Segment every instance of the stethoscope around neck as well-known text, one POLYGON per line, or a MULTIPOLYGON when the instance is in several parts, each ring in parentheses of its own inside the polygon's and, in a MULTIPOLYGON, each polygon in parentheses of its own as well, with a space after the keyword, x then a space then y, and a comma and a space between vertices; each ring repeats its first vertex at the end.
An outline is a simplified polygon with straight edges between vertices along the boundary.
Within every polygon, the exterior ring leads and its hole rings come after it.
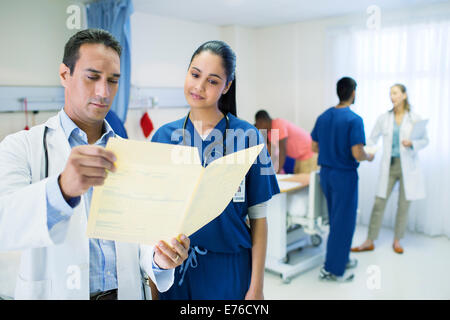
MULTIPOLYGON (((226 149, 225 147, 226 135, 229 128, 229 120, 228 115, 224 114, 225 119, 226 121, 225 134, 222 135, 222 156, 226 156, 226 149)), ((205 167, 208 156, 204 156, 209 154, 210 155, 212 150, 208 150, 208 149, 212 149, 216 147, 217 143, 211 143, 205 150, 203 158, 203 161, 202 166, 205 167), (206 152, 207 150, 210 152, 206 152)), ((184 146, 186 145, 185 136, 186 129, 188 120, 189 118, 190 113, 189 111, 187 115, 185 118, 183 125, 182 145, 184 146)))
POLYGON ((45 163, 45 174, 44 178, 47 178, 48 176, 48 156, 47 143, 46 139, 48 130, 48 127, 46 126, 44 127, 43 142, 44 151, 45 163))
POLYGON ((43 140, 44 158, 45 164, 44 179, 48 177, 48 166, 49 168, 48 154, 47 139, 47 135, 49 127, 45 126, 44 127, 43 140))

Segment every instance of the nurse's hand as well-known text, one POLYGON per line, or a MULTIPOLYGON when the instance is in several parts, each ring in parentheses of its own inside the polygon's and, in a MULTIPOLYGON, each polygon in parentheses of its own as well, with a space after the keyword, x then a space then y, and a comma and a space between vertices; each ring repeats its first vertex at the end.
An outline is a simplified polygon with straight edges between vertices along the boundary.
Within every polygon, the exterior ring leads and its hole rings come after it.
POLYGON ((374 160, 374 154, 368 153, 367 156, 367 160, 371 162, 372 161, 374 160))
POLYGON ((90 187, 94 186, 103 185, 107 175, 107 169, 113 172, 116 170, 114 164, 116 157, 112 152, 107 150, 102 147, 93 145, 85 145, 72 148, 64 170, 60 175, 58 180, 61 191, 66 201, 72 198, 77 197, 85 193, 90 187))
POLYGON ((403 140, 402 143, 404 147, 410 147, 412 146, 412 142, 409 140, 403 140))
POLYGON ((171 246, 164 242, 165 241, 160 241, 154 248, 154 261, 157 266, 162 269, 170 269, 175 268, 180 265, 186 260, 188 256, 188 252, 190 245, 190 239, 184 235, 180 235, 178 241, 176 238, 172 238, 171 242, 171 246))

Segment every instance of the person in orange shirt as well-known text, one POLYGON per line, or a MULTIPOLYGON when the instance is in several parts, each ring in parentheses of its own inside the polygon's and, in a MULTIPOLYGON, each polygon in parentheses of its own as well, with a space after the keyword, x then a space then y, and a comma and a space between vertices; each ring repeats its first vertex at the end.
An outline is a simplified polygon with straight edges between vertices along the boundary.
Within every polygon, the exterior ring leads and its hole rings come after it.
MULTIPOLYGON (((278 166, 277 173, 309 173, 318 170, 317 159, 317 153, 312 151, 312 141, 310 133, 286 120, 280 118, 272 119, 266 110, 259 110, 255 115, 255 127, 266 132, 267 144, 270 153, 272 144, 278 151, 278 166)), ((271 154, 272 159, 276 158, 271 154)))

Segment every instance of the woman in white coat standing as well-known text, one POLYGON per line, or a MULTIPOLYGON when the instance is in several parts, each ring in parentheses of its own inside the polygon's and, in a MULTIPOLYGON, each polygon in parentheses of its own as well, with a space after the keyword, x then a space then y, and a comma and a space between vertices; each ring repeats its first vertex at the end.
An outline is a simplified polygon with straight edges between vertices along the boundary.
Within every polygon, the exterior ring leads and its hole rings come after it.
POLYGON ((379 117, 368 141, 368 146, 375 146, 379 137, 383 136, 383 153, 376 197, 372 211, 367 240, 358 247, 351 248, 352 252, 370 251, 375 249, 374 242, 378 237, 387 201, 396 183, 399 182, 399 196, 394 235, 393 250, 400 254, 404 252, 400 242, 404 235, 407 225, 408 211, 411 201, 425 198, 425 188, 423 176, 419 163, 418 152, 428 144, 428 139, 426 133, 422 138, 410 141, 410 135, 415 123, 421 120, 419 116, 411 111, 405 86, 401 84, 396 84, 391 87, 390 94, 393 108, 379 117))

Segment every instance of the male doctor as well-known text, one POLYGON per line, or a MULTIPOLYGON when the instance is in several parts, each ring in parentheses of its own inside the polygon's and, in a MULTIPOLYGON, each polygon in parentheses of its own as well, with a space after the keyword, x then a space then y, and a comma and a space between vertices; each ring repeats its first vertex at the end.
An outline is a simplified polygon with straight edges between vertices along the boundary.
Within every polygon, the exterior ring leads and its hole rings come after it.
POLYGON ((87 29, 73 35, 65 46, 63 61, 59 70, 60 79, 65 91, 65 104, 63 109, 44 124, 7 136, 0 144, 0 250, 22 250, 21 263, 16 284, 15 299, 89 299, 94 300, 143 299, 142 273, 149 276, 160 291, 167 291, 173 283, 174 269, 186 259, 190 240, 182 234, 179 242, 172 238, 172 247, 162 241, 156 246, 151 246, 87 238, 86 229, 93 186, 102 185, 109 171, 114 171, 115 155, 104 148, 109 138, 116 135, 105 119, 119 86, 121 46, 111 34, 103 30, 87 29))

